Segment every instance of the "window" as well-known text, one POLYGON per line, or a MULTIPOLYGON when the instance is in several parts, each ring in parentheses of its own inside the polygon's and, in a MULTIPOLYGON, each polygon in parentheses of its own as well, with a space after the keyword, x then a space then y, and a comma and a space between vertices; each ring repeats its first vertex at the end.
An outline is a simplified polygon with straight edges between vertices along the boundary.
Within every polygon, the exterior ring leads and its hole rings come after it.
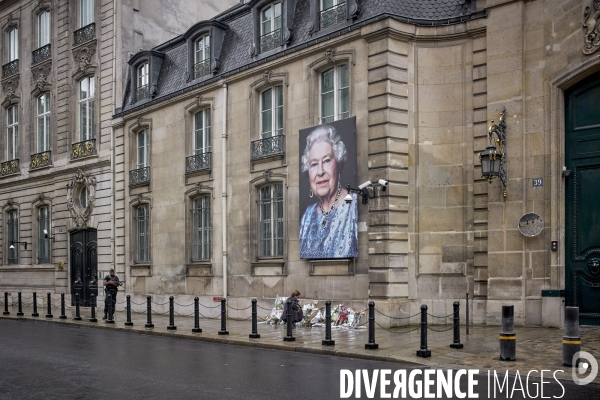
POLYGON ((261 138, 267 138, 284 134, 283 133, 283 85, 279 85, 261 92, 261 138))
POLYGON ((37 153, 44 152, 50 150, 50 96, 48 92, 38 97, 37 102, 37 153))
POLYGON ((346 0, 320 0, 321 2, 320 25, 322 29, 335 25, 342 22, 346 20, 346 0))
POLYGON ((83 210, 87 209, 88 201, 88 191, 87 186, 83 186, 80 190, 78 196, 78 200, 81 210, 83 210))
POLYGON ((18 109, 15 104, 7 109, 7 160, 13 160, 18 159, 18 109))
POLYGON ((210 73, 210 36, 206 35, 197 40, 194 45, 194 79, 204 76, 210 73))
POLYGON ((149 77, 149 65, 147 62, 139 66, 137 70, 137 101, 148 97, 149 93, 148 87, 149 77))
POLYGON ((80 0, 80 27, 84 27, 94 22, 94 0, 80 0))
POLYGON ((14 61, 18 59, 18 28, 14 28, 8 32, 8 62, 10 62, 14 61))
POLYGON ((261 22, 260 31, 261 35, 260 44, 260 51, 265 52, 280 46, 281 42, 281 25, 282 21, 281 16, 282 7, 280 2, 276 2, 265 7, 261 10, 260 17, 260 24, 261 22))
POLYGON ((264 186, 260 188, 259 211, 259 256, 266 257, 279 256, 283 256, 283 183, 272 183, 274 184, 264 186))
POLYGON ((87 77, 79 82, 79 141, 86 141, 94 138, 94 101, 95 85, 93 77, 87 77))
POLYGON ((38 263, 50 263, 50 251, 49 244, 50 240, 45 236, 49 234, 50 230, 48 205, 45 205, 38 208, 38 263))
POLYGON ((342 64, 325 71, 321 74, 321 123, 326 123, 349 117, 349 81, 348 64, 342 64))
POLYGON ((8 231, 8 242, 9 246, 8 257, 8 264, 18 264, 19 260, 19 252, 18 233, 18 213, 16 210, 8 211, 7 225, 8 231))
POLYGON ((211 242, 210 199, 210 195, 202 195, 194 199, 192 212, 193 216, 192 225, 193 232, 192 261, 209 260, 211 256, 211 242))
POLYGON ((149 137, 148 132, 145 128, 137 133, 137 169, 149 167, 149 137))
POLYGON ((50 42, 50 11, 42 11, 38 16, 38 48, 48 45, 50 42))
POLYGON ((194 116, 194 155, 202 154, 211 152, 211 121, 210 110, 211 109, 207 108, 198 112, 194 116))
POLYGON ((136 256, 135 262, 150 262, 149 225, 149 209, 147 204, 143 204, 135 209, 136 230, 135 235, 136 256))

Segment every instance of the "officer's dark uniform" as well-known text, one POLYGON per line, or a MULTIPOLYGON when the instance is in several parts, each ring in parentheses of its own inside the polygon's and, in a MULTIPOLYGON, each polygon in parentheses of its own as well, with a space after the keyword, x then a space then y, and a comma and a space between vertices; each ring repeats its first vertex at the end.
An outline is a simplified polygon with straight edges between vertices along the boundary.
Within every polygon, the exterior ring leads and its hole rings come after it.
MULTIPOLYGON (((106 320, 108 311, 108 303, 109 295, 112 300, 112 302, 113 316, 117 299, 117 295, 118 287, 113 286, 108 284, 105 288, 105 294, 104 317, 106 320)), ((119 279, 116 275, 112 276, 109 273, 104 279, 105 282, 111 281, 119 283, 119 279)))

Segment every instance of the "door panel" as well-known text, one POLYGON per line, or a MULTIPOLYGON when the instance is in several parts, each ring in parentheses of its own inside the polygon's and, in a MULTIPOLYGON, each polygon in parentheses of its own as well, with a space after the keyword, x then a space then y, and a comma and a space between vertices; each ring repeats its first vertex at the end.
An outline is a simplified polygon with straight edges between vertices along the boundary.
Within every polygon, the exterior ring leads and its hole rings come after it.
POLYGON ((71 262, 71 283, 72 305, 74 305, 75 295, 79 293, 80 305, 87 307, 91 305, 91 294, 97 297, 98 293, 97 262, 97 230, 89 229, 75 232, 71 234, 70 260, 71 262))

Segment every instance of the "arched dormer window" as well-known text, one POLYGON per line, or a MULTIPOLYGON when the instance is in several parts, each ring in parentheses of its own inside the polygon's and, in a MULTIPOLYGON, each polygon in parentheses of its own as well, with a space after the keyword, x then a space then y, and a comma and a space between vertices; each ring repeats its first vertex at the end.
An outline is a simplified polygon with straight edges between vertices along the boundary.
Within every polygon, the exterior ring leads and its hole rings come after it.
POLYGON ((188 50, 188 66, 189 80, 194 80, 209 77, 220 69, 220 63, 222 44, 228 27, 226 24, 212 20, 210 21, 201 21, 189 28, 187 32, 183 35, 186 39, 188 50))
POLYGON ((297 0, 254 0, 251 4, 253 15, 254 32, 251 52, 253 56, 259 56, 263 54, 270 54, 283 46, 288 44, 292 41, 293 25, 297 0))
POLYGON ((194 56, 194 79, 197 79, 210 73, 210 35, 206 34, 201 36, 200 38, 195 41, 194 48, 195 49, 194 56))
POLYGON ((310 4, 310 17, 308 26, 309 32, 313 35, 323 30, 327 33, 345 26, 352 23, 352 20, 358 16, 360 8, 358 0, 309 0, 310 4))
POLYGON ((128 62, 130 66, 131 102, 134 103, 148 98, 152 98, 157 94, 158 90, 157 84, 159 75, 165 55, 164 53, 153 50, 141 51, 134 55, 128 62))
POLYGON ((149 78, 149 62, 143 62, 137 69, 137 87, 136 96, 137 100, 141 100, 147 98, 149 94, 148 86, 149 78))
POLYGON ((281 2, 274 2, 262 8, 260 13, 261 17, 260 53, 266 52, 280 46, 281 44, 281 29, 282 25, 281 20, 282 6, 281 2))

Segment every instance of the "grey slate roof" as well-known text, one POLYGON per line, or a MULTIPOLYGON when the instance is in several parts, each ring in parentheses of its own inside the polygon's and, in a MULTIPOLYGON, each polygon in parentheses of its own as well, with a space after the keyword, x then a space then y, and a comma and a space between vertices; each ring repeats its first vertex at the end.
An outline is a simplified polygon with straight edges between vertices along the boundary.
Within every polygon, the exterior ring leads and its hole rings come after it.
POLYGON ((352 24, 339 24, 339 30, 324 35, 314 34, 311 38, 308 28, 310 13, 310 0, 297 0, 293 30, 293 39, 286 49, 274 55, 264 58, 250 56, 249 49, 252 43, 253 21, 251 10, 252 1, 249 5, 238 5, 215 17, 228 25, 221 53, 221 65, 218 73, 198 81, 187 81, 187 46, 182 36, 157 47, 166 54, 159 77, 157 95, 151 100, 131 104, 130 86, 128 82, 123 101, 123 107, 117 110, 115 117, 124 115, 152 104, 164 101, 171 97, 197 88, 225 77, 253 67, 302 48, 361 27, 378 19, 390 17, 408 23, 419 25, 446 25, 487 16, 487 11, 474 12, 474 0, 359 0, 360 12, 352 24))

